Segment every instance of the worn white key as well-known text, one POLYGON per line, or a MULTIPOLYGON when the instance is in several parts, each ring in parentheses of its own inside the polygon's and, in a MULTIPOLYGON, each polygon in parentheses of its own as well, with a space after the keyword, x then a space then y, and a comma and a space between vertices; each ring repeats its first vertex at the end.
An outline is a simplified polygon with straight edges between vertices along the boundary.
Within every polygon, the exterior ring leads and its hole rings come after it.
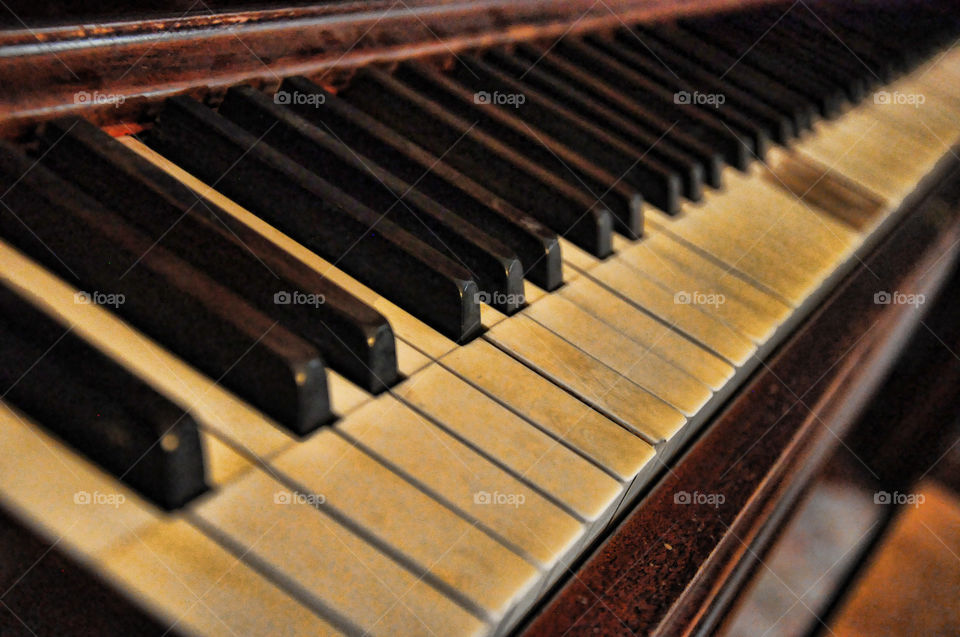
POLYGON ((960 116, 950 108, 949 101, 930 91, 923 85, 917 82, 910 82, 896 88, 894 93, 918 100, 922 99, 923 103, 894 102, 887 104, 877 104, 871 112, 881 118, 887 119, 915 139, 934 145, 938 144, 943 147, 945 154, 960 138, 960 116))
POLYGON ((637 270, 617 259, 610 259, 591 270, 590 276, 612 289, 639 307, 644 309, 676 329, 681 331, 736 366, 742 366, 756 350, 756 345, 746 337, 718 319, 706 313, 697 305, 691 303, 692 299, 680 293, 671 293, 637 270))
POLYGON ((207 429, 200 428, 200 438, 204 455, 204 465, 206 470, 207 484, 214 488, 219 488, 231 482, 246 471, 253 467, 251 462, 239 451, 220 439, 207 429))
MULTIPOLYGON (((99 564, 100 571, 110 581, 159 617, 175 631, 196 635, 340 635, 341 631, 280 589, 201 531, 182 519, 170 518, 143 531, 105 552, 99 564)), ((258 517, 246 510, 240 514, 254 520, 258 517)))
POLYGON ((402 383, 394 389, 394 394, 433 417, 443 428, 524 480, 535 486, 589 523, 603 516, 618 500, 623 488, 618 481, 481 392, 443 367, 435 364, 402 383))
POLYGON ((211 531, 223 536, 249 557, 265 564, 323 614, 343 618, 361 630, 373 634, 395 635, 478 634, 486 630, 481 621, 454 603, 417 574, 411 572, 352 531, 315 508, 313 496, 324 495, 293 492, 265 472, 257 470, 246 475, 237 482, 194 507, 193 512, 211 531))
MULTIPOLYGON (((516 603, 532 590, 541 575, 536 567, 448 508, 439 503, 331 430, 325 431, 279 456, 272 465, 273 469, 298 485, 305 493, 323 495, 321 510, 338 519, 347 520, 383 546, 387 546, 413 564, 418 574, 428 574, 471 604, 492 621, 498 620, 516 603)), ((351 590, 345 590, 343 595, 352 595, 351 590)))
POLYGON ((468 518, 479 522, 544 567, 550 568, 574 548, 585 531, 582 524, 533 490, 389 395, 384 395, 354 412, 336 425, 337 430, 414 481, 468 518))
POLYGON ((632 340, 562 296, 552 295, 529 307, 525 314, 557 334, 572 344, 669 403, 688 416, 697 412, 712 396, 710 388, 680 368, 663 359, 652 349, 651 344, 632 340))
POLYGON ((870 104, 855 110, 834 122, 821 124, 816 134, 800 141, 795 148, 798 153, 809 156, 826 166, 852 179, 886 199, 894 208, 915 188, 917 184, 946 153, 943 143, 914 138, 885 116, 878 115, 872 110, 881 106, 870 104))
POLYGON ((678 410, 612 369, 578 349, 557 335, 521 313, 496 326, 485 335, 488 340, 539 371, 543 375, 573 392, 586 402, 653 444, 669 439, 685 424, 686 419, 678 410))
POLYGON ((649 464, 654 452, 652 446, 618 424, 613 422, 556 385, 481 339, 477 340, 452 352, 439 362, 540 427, 548 434, 589 458, 624 482, 629 482, 649 464))
POLYGON ((863 235, 873 229, 890 211, 887 203, 854 181, 806 156, 802 156, 790 150, 774 149, 768 154, 761 177, 774 186, 790 193, 802 201, 812 210, 824 212, 851 229, 863 235))
MULTIPOLYGON (((5 460, 0 465, 0 503, 65 551, 126 592, 161 621, 185 634, 279 634, 332 635, 340 632, 175 515, 163 513, 121 483, 81 457, 8 406, 0 402, 0 452, 5 460)), ((234 453, 230 462, 233 472, 222 461, 230 453, 211 445, 211 438, 203 437, 212 485, 220 484, 237 475, 241 467, 250 465, 234 453)))
POLYGON ((709 283, 711 289, 723 289, 725 285, 739 292, 742 298, 749 297, 751 304, 759 304, 764 308, 761 312, 778 314, 783 322, 803 300, 802 296, 793 299, 787 298, 759 279, 748 274, 740 268, 725 262, 715 255, 671 232, 652 229, 645 243, 647 247, 661 258, 679 264, 687 271, 709 283), (759 291, 761 296, 751 294, 753 290, 759 291), (775 304, 768 303, 768 299, 772 299, 775 304))
POLYGON ((704 307, 707 311, 716 314, 720 319, 758 344, 765 342, 775 330, 778 324, 776 320, 764 315, 745 303, 738 297, 712 285, 711 281, 700 279, 687 273, 646 246, 646 241, 618 253, 617 258, 646 275, 666 290, 674 294, 685 292, 695 297, 715 295, 720 303, 704 307))
POLYGON ((746 248, 761 243, 782 254, 789 250, 791 264, 797 273, 818 275, 830 268, 836 260, 849 254, 853 246, 859 243, 859 237, 846 226, 836 221, 830 216, 812 210, 791 193, 760 178, 760 171, 756 170, 752 176, 737 176, 738 183, 731 183, 722 197, 713 198, 703 209, 691 210, 688 225, 695 225, 712 234, 721 236, 746 248))
POLYGON ((676 240, 682 241, 715 257, 728 266, 736 268, 750 277, 759 281, 782 297, 799 306, 818 286, 820 282, 809 273, 799 271, 793 266, 779 264, 783 259, 781 252, 763 243, 748 244, 738 241, 730 241, 726 236, 718 236, 698 225, 690 224, 679 227, 672 225, 656 225, 656 220, 649 223, 662 230, 676 240))
POLYGON ((674 240, 663 233, 654 232, 640 245, 645 249, 655 254, 659 261, 673 264, 677 270, 681 270, 698 282, 707 290, 717 290, 726 296, 737 298, 758 314, 769 318, 779 324, 785 321, 792 314, 793 308, 774 294, 745 278, 735 269, 725 266, 683 243, 674 240))
POLYGON ((649 347, 661 357, 689 374, 715 391, 724 385, 734 375, 734 369, 730 364, 687 337, 621 298, 589 277, 584 277, 561 289, 559 294, 572 301, 621 333, 635 341, 649 347))

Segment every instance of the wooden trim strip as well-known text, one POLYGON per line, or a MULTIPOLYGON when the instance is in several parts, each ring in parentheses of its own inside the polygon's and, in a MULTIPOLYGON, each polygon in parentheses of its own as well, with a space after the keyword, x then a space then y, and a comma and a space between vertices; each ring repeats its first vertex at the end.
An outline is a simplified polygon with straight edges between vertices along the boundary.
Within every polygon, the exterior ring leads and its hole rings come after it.
MULTIPOLYGON (((444 2, 421 0, 379 0, 368 4, 353 2, 338 6, 233 13, 45 29, 35 33, 19 30, 0 34, 0 137, 20 136, 39 121, 76 113, 102 124, 137 121, 150 116, 154 106, 168 96, 186 93, 202 98, 215 98, 232 84, 247 83, 272 87, 284 77, 297 74, 317 77, 328 71, 431 55, 449 56, 463 50, 534 38, 616 27, 620 24, 739 7, 747 3, 728 0, 563 0, 552 3, 533 0, 495 0, 444 2)), ((749 5, 772 0, 748 0, 749 5)))
MULTIPOLYGON (((873 304, 873 294, 878 290, 936 289, 948 273, 942 269, 956 258, 960 208, 954 200, 948 213, 918 196, 911 199, 921 202, 867 261, 870 271, 861 265, 841 284, 808 322, 739 393, 711 427, 639 505, 528 624, 523 637, 587 634, 686 634, 709 629, 717 603, 725 603, 724 586, 743 564, 756 558, 754 539, 762 540, 777 510, 789 506, 805 476, 840 443, 834 433, 840 436, 870 392, 879 383, 906 331, 919 318, 912 308, 873 304), (724 496, 722 506, 677 504, 675 497, 681 492, 724 496), (936 269, 930 265, 946 254, 936 269)), ((943 183, 944 174, 958 180, 958 162, 950 160, 931 183, 943 183)))

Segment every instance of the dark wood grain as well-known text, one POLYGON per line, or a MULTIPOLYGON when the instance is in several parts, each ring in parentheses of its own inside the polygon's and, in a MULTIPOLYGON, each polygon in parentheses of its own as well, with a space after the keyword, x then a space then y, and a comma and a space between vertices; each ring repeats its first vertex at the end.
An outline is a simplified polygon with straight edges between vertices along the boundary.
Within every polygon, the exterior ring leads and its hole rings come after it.
MULTIPOLYGON (((727 0, 565 0, 544 3, 536 0, 484 0, 477 2, 439 2, 435 0, 379 0, 253 11, 228 11, 206 15, 189 14, 39 29, 22 28, 0 33, 0 135, 11 137, 22 133, 36 123, 60 115, 81 114, 103 124, 147 118, 162 99, 179 94, 216 97, 229 87, 244 82, 276 87, 283 77, 294 75, 319 76, 326 71, 428 55, 448 55, 465 49, 618 25, 622 21, 637 21, 744 6, 748 3, 727 0), (96 104, 95 94, 117 101, 96 104)), ((748 0, 751 5, 771 0, 748 0)))
MULTIPOLYGON (((524 637, 591 634, 689 634, 708 627, 725 598, 725 586, 735 584, 738 569, 751 562, 768 540, 777 518, 783 514, 822 459, 840 444, 839 439, 880 382, 922 314, 910 306, 874 305, 873 294, 882 289, 923 292, 931 299, 955 258, 960 208, 955 199, 948 215, 935 192, 930 194, 870 258, 853 272, 814 315, 738 394, 729 406, 677 464, 525 628, 524 637), (721 494, 725 499, 721 506, 676 504, 676 493, 721 494)), ((942 169, 958 180, 956 161, 942 169)))

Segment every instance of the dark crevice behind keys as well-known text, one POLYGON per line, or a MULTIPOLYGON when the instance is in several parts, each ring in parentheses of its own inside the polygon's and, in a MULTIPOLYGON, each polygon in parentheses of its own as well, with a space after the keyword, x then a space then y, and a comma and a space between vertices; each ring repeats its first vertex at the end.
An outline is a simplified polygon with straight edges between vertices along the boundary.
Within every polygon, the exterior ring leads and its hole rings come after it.
POLYGON ((0 393, 8 402, 157 505, 168 510, 179 508, 206 490, 203 456, 196 423, 190 416, 117 363, 85 342, 77 333, 46 315, 5 285, 0 285, 0 338, 4 342, 0 354, 0 393))
POLYGON ((330 365, 369 391, 380 392, 398 379, 393 331, 383 316, 210 203, 203 200, 186 186, 86 121, 72 118, 50 122, 41 137, 48 144, 39 161, 139 227, 160 245, 234 291, 263 312, 318 347, 330 365))
POLYGON ((737 37, 727 34, 696 21, 683 21, 680 26, 687 33, 723 51, 734 59, 736 66, 743 65, 758 71, 800 93, 817 104, 822 115, 829 118, 837 116, 843 107, 846 98, 841 88, 821 78, 810 76, 796 63, 781 59, 750 47, 751 42, 741 42, 737 37))
MULTIPOLYGON (((637 126, 610 109, 558 79, 534 67, 530 67, 519 59, 500 50, 487 51, 482 60, 493 69, 510 78, 526 91, 534 91, 543 96, 558 111, 577 117, 600 137, 618 148, 626 148, 637 157, 650 158, 681 177, 684 197, 695 201, 701 199, 705 175, 705 167, 697 158, 678 147, 672 141, 660 138, 637 126)), ((649 201, 656 204, 656 198, 643 191, 649 201)))
POLYGON ((669 213, 677 212, 682 188, 681 174, 664 164, 610 135, 592 122, 569 110, 533 88, 519 82, 479 59, 461 57, 461 62, 448 73, 460 83, 473 89, 476 95, 523 95, 524 99, 522 104, 500 106, 537 130, 541 130, 577 152, 589 161, 603 168, 638 190, 646 201, 669 213))
POLYGON ((721 81, 735 86, 769 105, 781 113, 791 118, 797 131, 810 130, 819 110, 816 103, 777 80, 747 65, 740 65, 736 58, 673 25, 663 24, 654 26, 637 25, 633 28, 645 41, 649 39, 668 47, 675 54, 689 60, 721 81))
POLYGON ((612 214, 601 202, 577 189, 477 128, 475 123, 448 113, 437 104, 419 95, 387 74, 372 67, 359 70, 341 97, 425 148, 468 176, 482 180, 483 185, 515 206, 539 219, 555 231, 596 256, 605 257, 611 253, 612 214))
POLYGON ((638 238, 642 233, 642 214, 643 196, 632 184, 582 156, 579 148, 575 150, 557 140, 543 130, 534 128, 514 114, 515 108, 504 109, 486 102, 483 95, 464 86, 452 78, 422 63, 412 62, 399 66, 392 76, 455 116, 476 123, 477 128, 543 168, 592 199, 601 201, 615 215, 614 229, 629 238, 638 238))
POLYGON ((297 241, 449 337, 460 342, 473 338, 481 328, 477 286, 469 272, 387 219, 227 119, 188 97, 170 98, 146 140, 150 146, 297 241))
POLYGON ((523 298, 522 265, 509 248, 451 212, 378 164, 374 159, 361 155, 330 133, 316 126, 275 102, 267 95, 250 87, 231 88, 219 109, 220 114, 284 153, 328 182, 350 185, 349 192, 363 204, 380 213, 471 272, 487 300, 498 309, 509 314, 519 309, 523 298))
POLYGON ((756 116, 750 117, 740 112, 736 107, 734 97, 712 87, 705 87, 680 78, 659 61, 646 58, 641 54, 631 51, 614 39, 592 36, 586 36, 581 42, 607 56, 674 95, 675 102, 679 98, 715 119, 739 135, 745 135, 749 137, 760 156, 768 146, 774 130, 778 123, 756 116))
POLYGON ((170 253, 114 213, 11 146, 0 143, 0 187, 6 192, 0 214, 0 235, 24 253, 91 294, 112 295, 114 311, 163 346, 296 433, 306 433, 331 420, 324 365, 316 349, 189 264, 170 253))
MULTIPOLYGON (((677 119, 666 119, 648 109, 594 75, 581 69, 563 57, 550 55, 544 48, 520 43, 514 52, 523 59, 523 63, 536 67, 534 71, 544 72, 552 78, 573 87, 582 94, 612 110, 643 130, 649 130, 658 140, 671 141, 698 158, 705 165, 707 183, 714 187, 720 187, 722 182, 722 169, 726 160, 722 149, 710 145, 685 130, 677 119)), ((526 75, 532 77, 536 75, 532 72, 526 75)))
POLYGON ((680 129, 721 151, 727 162, 740 170, 745 170, 755 155, 762 158, 764 148, 757 148, 748 136, 723 124, 705 110, 681 101, 676 94, 624 66, 609 56, 576 39, 568 38, 560 41, 547 55, 557 55, 586 72, 594 75, 642 107, 650 110, 662 118, 677 122, 680 129))
POLYGON ((617 42, 634 59, 643 60, 645 64, 660 68, 671 75, 676 74, 676 81, 685 83, 686 89, 708 94, 722 95, 724 100, 722 107, 734 109, 745 119, 753 119, 762 123, 766 130, 770 131, 775 142, 785 144, 796 135, 792 119, 781 113, 729 82, 723 82, 693 63, 685 56, 677 55, 651 38, 641 38, 635 31, 623 29, 616 33, 617 42))
POLYGON ((865 94, 867 87, 862 74, 851 75, 844 70, 839 59, 825 57, 823 51, 814 52, 798 44, 783 30, 782 23, 766 24, 751 17, 746 19, 736 18, 726 18, 717 21, 715 29, 722 29, 725 33, 737 38, 749 41, 756 40, 755 50, 784 68, 792 75, 801 75, 812 81, 816 80, 840 90, 850 102, 857 103, 865 94))
MULTIPOLYGON (((809 39, 814 46, 826 47, 836 53, 850 55, 870 73, 875 73, 883 83, 892 82, 898 70, 897 61, 886 56, 884 52, 874 46, 857 33, 836 22, 827 25, 811 12, 808 6, 801 11, 791 12, 784 20, 784 25, 798 35, 809 39)), ((761 15, 765 15, 769 18, 771 14, 765 11, 757 11, 761 15)))
POLYGON ((509 246, 520 257, 526 278, 547 290, 553 290, 562 283, 561 251, 556 233, 532 216, 525 214, 419 145, 303 77, 292 77, 284 80, 279 90, 287 95, 299 94, 311 97, 302 103, 290 103, 286 106, 302 117, 334 135, 359 154, 374 158, 381 165, 448 209, 509 246), (323 103, 323 108, 317 108, 314 103, 323 103))

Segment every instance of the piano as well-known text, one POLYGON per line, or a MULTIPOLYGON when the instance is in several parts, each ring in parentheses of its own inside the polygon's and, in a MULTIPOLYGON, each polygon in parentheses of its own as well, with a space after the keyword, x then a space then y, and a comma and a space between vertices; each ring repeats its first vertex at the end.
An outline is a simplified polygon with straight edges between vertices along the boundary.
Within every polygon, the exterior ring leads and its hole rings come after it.
POLYGON ((708 634, 718 628, 826 459, 851 448, 854 432, 879 443, 863 465, 888 488, 949 447, 945 420, 862 416, 897 398, 900 413, 956 413, 957 281, 960 240, 960 14, 949 0, 752 2, 640 0, 347 1, 324 3, 147 3, 133 16, 121 7, 3 4, 0 40, 0 505, 5 566, 0 567, 0 632, 5 635, 413 635, 708 634), (915 335, 930 331, 943 345, 941 364, 907 391, 888 390, 915 335))

